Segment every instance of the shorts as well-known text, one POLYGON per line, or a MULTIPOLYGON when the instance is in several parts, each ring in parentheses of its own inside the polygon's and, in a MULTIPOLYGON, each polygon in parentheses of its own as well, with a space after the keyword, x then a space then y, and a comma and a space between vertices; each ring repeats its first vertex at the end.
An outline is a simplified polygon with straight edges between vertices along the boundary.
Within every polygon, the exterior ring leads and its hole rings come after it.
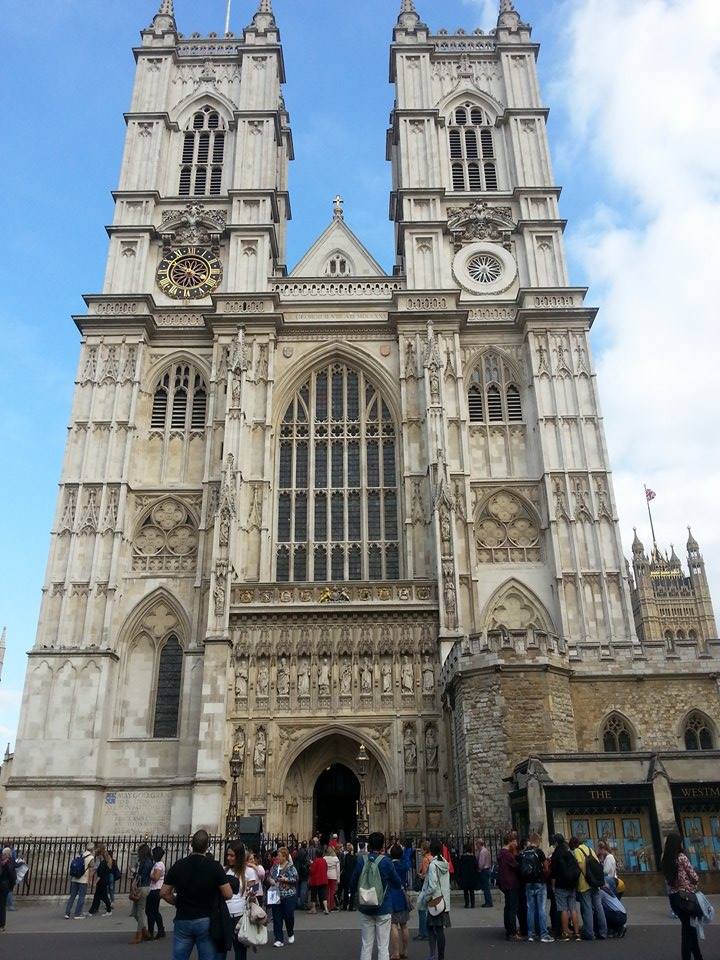
POLYGON ((577 907, 575 892, 574 890, 568 890, 556 887, 555 890, 556 906, 558 911, 572 913, 577 907))
POLYGON ((391 913, 391 923, 396 924, 402 926, 406 926, 409 921, 409 911, 405 910, 403 911, 399 911, 391 913))
POLYGON ((327 886, 314 886, 310 888, 311 892, 311 902, 320 905, 328 899, 328 890, 327 886))

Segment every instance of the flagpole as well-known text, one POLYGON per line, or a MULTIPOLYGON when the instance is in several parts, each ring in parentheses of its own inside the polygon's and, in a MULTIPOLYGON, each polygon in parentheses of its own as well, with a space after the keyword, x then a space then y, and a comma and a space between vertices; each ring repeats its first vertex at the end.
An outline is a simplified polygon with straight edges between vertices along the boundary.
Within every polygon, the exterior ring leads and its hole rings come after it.
POLYGON ((226 16, 225 27, 225 36, 230 32, 231 14, 231 6, 232 0, 227 0, 226 16))
POLYGON ((648 496, 648 490, 646 485, 644 483, 644 488, 646 500, 650 523, 653 542, 653 546, 656 548, 657 547, 654 527, 650 504, 651 500, 648 496))

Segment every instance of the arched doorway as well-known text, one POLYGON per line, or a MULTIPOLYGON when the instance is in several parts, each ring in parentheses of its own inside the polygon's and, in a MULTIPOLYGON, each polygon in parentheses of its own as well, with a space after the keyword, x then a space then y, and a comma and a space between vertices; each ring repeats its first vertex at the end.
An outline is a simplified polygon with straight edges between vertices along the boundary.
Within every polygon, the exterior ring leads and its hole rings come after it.
POLYGON ((313 796, 314 828, 326 842, 332 833, 336 833, 348 840, 354 837, 356 831, 358 804, 360 796, 360 784, 358 778, 348 767, 341 763, 332 763, 319 775, 315 784, 313 796))

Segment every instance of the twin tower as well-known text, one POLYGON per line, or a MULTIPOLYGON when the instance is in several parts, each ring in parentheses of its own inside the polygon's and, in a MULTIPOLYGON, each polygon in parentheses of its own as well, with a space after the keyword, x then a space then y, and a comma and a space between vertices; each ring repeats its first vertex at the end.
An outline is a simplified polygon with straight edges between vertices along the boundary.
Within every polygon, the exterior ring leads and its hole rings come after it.
POLYGON ((286 68, 271 0, 264 0, 241 36, 179 35, 171 0, 164 0, 136 51, 137 68, 103 290, 76 319, 82 345, 36 644, 30 654, 16 754, 7 766, 4 829, 18 833, 182 833, 201 825, 221 832, 236 815, 259 815, 270 832, 345 831, 368 825, 399 834, 523 825, 635 837, 626 869, 653 862, 660 829, 679 816, 672 785, 716 778, 719 651, 709 602, 702 621, 677 613, 672 646, 661 635, 637 636, 588 335, 596 312, 569 279, 536 65, 538 47, 511 0, 502 0, 496 30, 431 32, 410 0, 403 0, 389 55, 396 99, 387 136, 396 260, 389 276, 349 228, 338 197, 328 227, 291 271, 285 261, 293 138, 282 92, 286 68), (699 731, 714 763, 699 763, 685 742, 688 727, 699 731))

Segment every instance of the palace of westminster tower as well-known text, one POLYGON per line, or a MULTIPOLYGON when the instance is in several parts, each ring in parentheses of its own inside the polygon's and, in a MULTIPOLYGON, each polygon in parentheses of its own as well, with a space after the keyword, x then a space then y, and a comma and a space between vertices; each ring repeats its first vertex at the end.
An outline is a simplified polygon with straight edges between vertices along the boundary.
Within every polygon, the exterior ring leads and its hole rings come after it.
POLYGON ((75 320, 83 339, 35 647, 31 649, 17 745, 7 779, 3 829, 12 833, 182 833, 198 826, 224 830, 234 758, 241 815, 260 815, 268 831, 355 830, 362 782, 370 825, 398 834, 523 822, 549 829, 571 816, 624 831, 629 808, 649 850, 681 811, 675 786, 719 781, 720 647, 698 544, 689 541, 689 577, 678 561, 633 545, 634 583, 624 560, 589 335, 596 313, 569 276, 536 64, 539 48, 512 0, 501 0, 497 25, 491 32, 430 30, 413 0, 402 0, 389 51, 395 101, 386 138, 396 265, 388 275, 350 229, 338 197, 325 230, 294 268, 285 264, 293 138, 283 95, 285 68, 276 11, 264 0, 241 35, 182 36, 171 0, 164 0, 141 39, 103 288, 75 320), (613 784, 600 810, 589 785, 613 784))

